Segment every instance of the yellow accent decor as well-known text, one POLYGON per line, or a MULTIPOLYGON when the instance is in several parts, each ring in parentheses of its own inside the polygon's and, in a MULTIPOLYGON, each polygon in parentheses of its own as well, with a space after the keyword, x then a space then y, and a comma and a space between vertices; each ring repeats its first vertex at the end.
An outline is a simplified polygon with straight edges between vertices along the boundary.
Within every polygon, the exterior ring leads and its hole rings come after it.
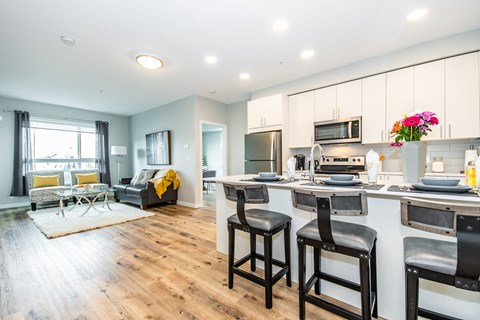
POLYGON ((165 193, 169 185, 173 183, 173 187, 175 191, 180 185, 180 181, 177 177, 175 171, 171 169, 166 169, 156 173, 154 178, 150 180, 154 185, 157 194, 159 198, 165 193))
POLYGON ((48 176, 39 176, 33 175, 33 188, 43 187, 54 186, 58 186, 60 185, 59 181, 59 177, 58 175, 48 176))
POLYGON ((78 174, 77 172, 76 176, 77 178, 77 184, 85 184, 94 183, 98 183, 97 179, 97 175, 96 173, 84 174, 78 174))

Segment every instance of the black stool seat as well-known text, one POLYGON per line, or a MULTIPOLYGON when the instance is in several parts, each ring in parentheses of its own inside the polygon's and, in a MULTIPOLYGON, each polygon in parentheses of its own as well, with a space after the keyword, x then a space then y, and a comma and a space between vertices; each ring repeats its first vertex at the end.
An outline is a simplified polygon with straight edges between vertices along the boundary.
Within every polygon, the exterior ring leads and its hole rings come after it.
POLYGON ((229 244, 228 255, 228 285, 231 290, 233 286, 234 274, 238 275, 264 287, 265 289, 265 304, 267 309, 272 308, 272 286, 284 276, 286 276, 286 286, 291 286, 290 236, 291 222, 291 217, 281 213, 269 210, 256 208, 245 210, 245 203, 265 204, 269 202, 268 190, 266 186, 262 184, 234 184, 224 183, 224 190, 226 199, 236 202, 237 206, 236 214, 232 215, 227 218, 228 226, 229 244), (234 262, 235 243, 235 230, 238 230, 249 233, 250 241, 250 253, 236 262, 234 262), (285 259, 284 262, 273 258, 272 251, 273 236, 283 230, 284 238, 285 259), (240 268, 245 262, 250 262, 250 269, 252 272, 256 270, 256 259, 264 261, 265 268, 264 277, 260 277, 252 273, 246 271, 240 268), (262 236, 264 241, 264 253, 263 255, 256 252, 256 235, 262 236), (272 269, 273 265, 280 267, 280 270, 274 275, 272 269))
MULTIPOLYGON (((271 231, 291 221, 291 217, 281 213, 262 209, 249 209, 245 211, 245 217, 250 227, 253 228, 265 231, 271 231)), ((234 214, 227 219, 227 222, 237 224, 241 224, 240 220, 237 214, 234 214)))
POLYGON ((450 275, 455 275, 457 267, 457 244, 452 242, 414 237, 404 238, 404 254, 405 264, 450 275))
MULTIPOLYGON (((377 232, 371 228, 361 225, 339 221, 331 220, 331 228, 333 239, 336 245, 347 247, 361 251, 370 252, 375 244, 377 232)), ((306 225, 297 231, 297 235, 306 238, 318 241, 322 241, 318 230, 318 221, 316 219, 311 221, 306 225)))

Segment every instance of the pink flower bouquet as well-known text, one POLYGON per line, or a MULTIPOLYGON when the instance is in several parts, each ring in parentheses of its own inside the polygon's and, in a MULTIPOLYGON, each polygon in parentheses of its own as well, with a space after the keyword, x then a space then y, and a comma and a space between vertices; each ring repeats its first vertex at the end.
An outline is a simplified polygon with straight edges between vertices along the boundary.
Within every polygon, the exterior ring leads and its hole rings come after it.
POLYGON ((421 137, 428 135, 428 132, 431 132, 430 126, 439 124, 439 121, 435 113, 427 111, 423 111, 425 112, 414 113, 404 117, 402 120, 396 121, 390 133, 392 137, 395 137, 395 142, 391 143, 392 146, 401 146, 403 141, 420 141, 421 137))

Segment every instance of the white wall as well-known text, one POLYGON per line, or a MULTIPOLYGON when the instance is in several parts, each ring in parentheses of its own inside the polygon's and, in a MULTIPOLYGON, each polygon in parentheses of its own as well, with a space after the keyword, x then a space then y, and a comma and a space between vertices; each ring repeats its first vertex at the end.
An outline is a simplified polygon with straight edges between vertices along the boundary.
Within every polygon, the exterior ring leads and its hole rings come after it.
POLYGON ((247 132, 247 101, 240 102, 228 105, 228 127, 229 131, 228 138, 228 175, 237 175, 244 174, 244 136, 247 132))
MULTIPOLYGON (((114 115, 49 104, 35 102, 23 100, 0 97, 0 104, 1 114, 4 119, 0 123, 0 143, 2 156, 0 158, 0 167, 2 171, 0 175, 0 208, 5 207, 15 206, 21 203, 26 204, 30 203, 28 197, 9 197, 12 184, 13 169, 14 119, 14 112, 3 112, 3 109, 28 111, 31 115, 48 116, 57 118, 62 117, 70 119, 76 119, 94 121, 96 120, 107 121, 111 124, 109 128, 109 139, 110 145, 122 145, 129 146, 129 126, 128 117, 114 115)), ((112 183, 118 182, 117 171, 117 163, 115 157, 110 157, 111 179, 112 183)), ((130 166, 128 160, 121 163, 121 175, 124 176, 130 171, 130 166)))

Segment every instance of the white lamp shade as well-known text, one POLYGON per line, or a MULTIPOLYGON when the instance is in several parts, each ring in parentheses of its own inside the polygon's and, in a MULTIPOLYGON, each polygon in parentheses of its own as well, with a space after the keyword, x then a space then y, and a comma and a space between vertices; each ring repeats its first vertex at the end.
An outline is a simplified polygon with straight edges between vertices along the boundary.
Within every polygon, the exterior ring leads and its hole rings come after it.
POLYGON ((127 155, 127 150, 126 146, 111 146, 111 154, 114 155, 120 155, 122 156, 127 155))

